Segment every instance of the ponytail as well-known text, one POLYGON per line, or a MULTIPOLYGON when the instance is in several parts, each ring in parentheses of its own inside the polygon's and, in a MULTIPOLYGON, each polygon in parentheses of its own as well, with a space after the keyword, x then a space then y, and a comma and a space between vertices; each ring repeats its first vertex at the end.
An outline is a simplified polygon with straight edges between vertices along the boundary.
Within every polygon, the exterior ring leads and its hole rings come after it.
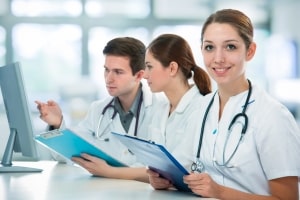
POLYGON ((198 88, 200 93, 203 95, 205 95, 211 92, 211 81, 209 76, 202 68, 198 66, 193 66, 191 70, 195 73, 194 74, 193 78, 195 83, 198 88))

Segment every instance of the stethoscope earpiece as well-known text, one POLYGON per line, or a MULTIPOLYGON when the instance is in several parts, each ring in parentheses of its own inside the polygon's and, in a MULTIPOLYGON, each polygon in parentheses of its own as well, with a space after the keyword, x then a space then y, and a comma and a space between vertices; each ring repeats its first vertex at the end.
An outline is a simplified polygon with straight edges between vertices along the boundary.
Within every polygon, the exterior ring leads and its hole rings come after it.
POLYGON ((101 140, 107 142, 109 142, 109 138, 98 138, 101 140))

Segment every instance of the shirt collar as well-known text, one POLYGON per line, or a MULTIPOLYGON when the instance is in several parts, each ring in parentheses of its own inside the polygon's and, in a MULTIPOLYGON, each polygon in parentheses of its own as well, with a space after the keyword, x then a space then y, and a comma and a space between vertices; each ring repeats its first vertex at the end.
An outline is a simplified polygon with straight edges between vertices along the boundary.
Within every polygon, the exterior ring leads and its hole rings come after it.
MULTIPOLYGON (((133 103, 130 109, 129 108, 129 112, 133 113, 136 118, 137 116, 138 108, 140 99, 142 94, 142 85, 140 84, 139 88, 133 103)), ((114 105, 118 113, 120 114, 124 113, 125 114, 118 97, 115 97, 114 100, 114 105)))

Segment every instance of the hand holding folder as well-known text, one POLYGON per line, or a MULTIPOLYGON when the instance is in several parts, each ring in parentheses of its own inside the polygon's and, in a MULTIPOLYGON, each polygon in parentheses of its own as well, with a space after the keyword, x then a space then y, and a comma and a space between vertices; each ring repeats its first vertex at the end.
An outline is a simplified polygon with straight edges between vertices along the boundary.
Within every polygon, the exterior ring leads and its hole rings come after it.
POLYGON ((55 130, 40 134, 35 137, 35 140, 47 148, 59 154, 67 159, 71 160, 71 158, 75 156, 79 158, 81 153, 86 153, 90 155, 95 156, 104 160, 110 165, 120 167, 126 166, 125 164, 119 161, 111 156, 107 153, 87 141, 69 129, 65 129, 63 130, 55 130))
POLYGON ((139 161, 147 166, 152 170, 158 173, 163 177, 169 180, 178 190, 182 191, 191 192, 191 191, 183 181, 183 176, 190 174, 168 151, 165 147, 159 144, 156 144, 153 142, 141 139, 131 136, 123 134, 112 132, 112 134, 122 142, 126 146, 127 146, 130 151, 135 154, 135 155, 139 161))

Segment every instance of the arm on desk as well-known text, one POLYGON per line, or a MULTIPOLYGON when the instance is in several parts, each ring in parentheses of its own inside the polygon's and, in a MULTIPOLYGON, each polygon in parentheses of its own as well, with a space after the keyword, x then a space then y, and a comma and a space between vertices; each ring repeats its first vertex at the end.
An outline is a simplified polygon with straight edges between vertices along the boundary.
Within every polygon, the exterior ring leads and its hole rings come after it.
POLYGON ((136 167, 138 168, 130 167, 115 167, 108 165, 105 161, 101 159, 84 153, 79 157, 74 157, 73 156, 72 161, 84 168, 92 174, 96 176, 100 176, 102 177, 119 179, 134 180, 149 183, 149 179, 146 170, 148 170, 144 167, 136 167))
POLYGON ((206 197, 215 198, 227 200, 228 199, 233 200, 237 199, 238 200, 242 199, 253 200, 278 200, 285 199, 294 200, 298 200, 299 196, 298 187, 298 177, 286 177, 270 180, 269 181, 270 192, 271 194, 267 196, 250 193, 243 192, 236 189, 227 187, 219 184, 214 181, 209 174, 205 173, 192 173, 184 177, 184 182, 189 185, 189 186, 194 193, 206 197))

